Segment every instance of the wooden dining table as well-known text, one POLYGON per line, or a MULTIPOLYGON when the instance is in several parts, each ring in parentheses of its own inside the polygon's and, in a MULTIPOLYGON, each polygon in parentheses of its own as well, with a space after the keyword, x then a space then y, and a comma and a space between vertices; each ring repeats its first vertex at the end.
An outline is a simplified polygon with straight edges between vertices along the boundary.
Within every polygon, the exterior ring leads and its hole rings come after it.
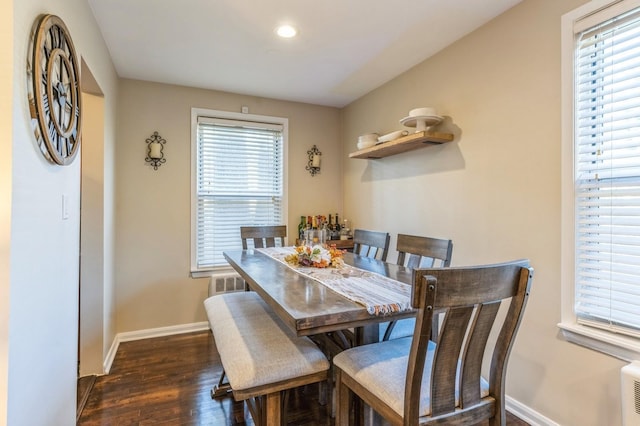
MULTIPOLYGON (((251 289, 261 296, 287 326, 299 336, 309 336, 352 328, 356 330, 356 345, 379 341, 379 323, 416 316, 415 311, 411 310, 377 315, 370 314, 364 306, 330 289, 318 281, 302 274, 285 264, 257 250, 250 249, 224 252, 224 256, 229 263, 240 275, 251 289)), ((354 267, 379 274, 400 282, 408 284, 412 284, 412 269, 351 253, 344 253, 343 258, 345 263, 354 267)))

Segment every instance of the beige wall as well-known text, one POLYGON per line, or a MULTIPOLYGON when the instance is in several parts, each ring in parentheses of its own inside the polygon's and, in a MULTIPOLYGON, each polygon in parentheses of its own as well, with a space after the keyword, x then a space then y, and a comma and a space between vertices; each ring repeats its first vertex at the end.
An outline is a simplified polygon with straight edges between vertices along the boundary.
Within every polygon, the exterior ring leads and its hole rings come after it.
POLYGON ((0 55, 6 59, 0 62, 0 144, 3 154, 0 158, 0 425, 6 423, 8 403, 9 345, 10 279, 10 255, 12 179, 12 115, 13 61, 9 58, 13 58, 13 2, 3 2, 0 8, 0 55))
POLYGON ((118 138, 116 156, 118 166, 117 187, 117 235, 116 240, 117 332, 126 332, 206 321, 202 303, 207 295, 208 279, 190 279, 190 120, 192 107, 240 112, 242 106, 248 106, 250 114, 284 117, 289 119, 288 171, 288 233, 290 240, 296 236, 299 215, 322 214, 341 212, 341 174, 339 113, 338 109, 219 92, 129 80, 122 80, 118 110, 118 138), (155 171, 145 163, 146 140, 156 130, 167 142, 164 150, 167 162, 155 171), (307 152, 315 143, 322 152, 322 172, 313 178, 306 170, 307 152))
POLYGON ((433 106, 442 114, 450 117, 458 136, 454 143, 426 148, 381 160, 345 160, 344 193, 345 213, 359 227, 387 230, 393 234, 404 233, 452 238, 454 242, 453 265, 476 264, 528 257, 536 270, 531 298, 510 360, 506 394, 561 425, 620 425, 620 369, 625 363, 608 356, 565 342, 556 327, 560 316, 560 17, 585 1, 526 0, 518 6, 416 67, 345 108, 343 118, 343 157, 355 149, 358 134, 373 131, 385 132, 401 128, 398 122, 412 107, 433 106))
MULTIPOLYGON (((9 343, 4 338, 4 321, 0 320, 0 421, 1 425, 69 425, 75 423, 78 338, 78 319, 80 168, 80 156, 69 166, 55 166, 46 161, 36 145, 28 112, 26 77, 26 58, 32 24, 40 13, 56 14, 65 22, 73 39, 77 53, 92 70, 96 81, 104 92, 105 151, 113 151, 117 78, 107 50, 87 2, 83 0, 50 1, 46 0, 12 0, 13 10, 3 2, 3 16, 13 20, 13 27, 6 25, 3 29, 12 28, 11 49, 4 57, 12 68, 11 91, 2 96, 1 107, 6 108, 5 99, 10 103, 11 126, 0 126, 2 132, 11 131, 10 138, 2 138, 3 143, 11 143, 1 163, 0 189, 8 182, 11 186, 11 202, 7 205, 3 192, 0 209, 2 213, 1 238, 4 243, 6 226, 10 226, 9 280, 5 281, 5 268, 0 266, 0 310, 2 318, 9 312, 9 343), (62 220, 62 195, 68 198, 69 218, 62 220), (4 217, 6 205, 10 207, 10 217, 4 217), (11 164, 5 170, 4 163, 8 157, 11 164), (2 348, 8 346, 8 360, 2 348), (7 170, 11 177, 5 180, 7 170)), ((104 162, 105 180, 113 176, 113 163, 104 162)), ((105 298, 112 298, 112 283, 104 282, 105 298)), ((0 265, 6 265, 5 251, 3 246, 0 265)), ((2 36, 2 47, 7 38, 2 36)))
MULTIPOLYGON (((84 114, 81 156, 82 164, 81 174, 80 267, 80 293, 79 366, 80 376, 92 374, 103 374, 104 349, 105 345, 103 331, 105 298, 104 294, 105 280, 105 235, 104 150, 104 97, 83 93, 83 106, 84 114)), ((90 72, 85 68, 84 74, 90 72)))

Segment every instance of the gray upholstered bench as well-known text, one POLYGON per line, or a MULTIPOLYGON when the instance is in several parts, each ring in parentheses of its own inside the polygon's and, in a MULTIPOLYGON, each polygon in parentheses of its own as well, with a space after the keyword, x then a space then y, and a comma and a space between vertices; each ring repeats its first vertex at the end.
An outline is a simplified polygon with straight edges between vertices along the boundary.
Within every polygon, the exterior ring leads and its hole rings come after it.
POLYGON ((204 303, 209 322, 222 363, 223 368, 236 401, 246 401, 256 425, 281 425, 283 417, 281 410, 283 391, 304 385, 323 381, 327 379, 330 365, 324 354, 309 338, 297 336, 283 324, 261 298, 255 292, 239 292, 217 295, 206 299, 204 303))

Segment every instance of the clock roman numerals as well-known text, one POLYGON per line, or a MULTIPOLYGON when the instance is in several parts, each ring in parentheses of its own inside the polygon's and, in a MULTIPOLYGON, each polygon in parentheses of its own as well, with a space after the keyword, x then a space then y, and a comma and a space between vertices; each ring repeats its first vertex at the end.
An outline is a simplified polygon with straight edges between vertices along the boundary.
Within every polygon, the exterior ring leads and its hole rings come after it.
POLYGON ((55 25, 53 25, 49 30, 49 36, 51 41, 51 45, 52 49, 59 48, 62 44, 64 37, 62 30, 59 26, 55 25))
POLYGON ((44 67, 48 63, 51 56, 51 52, 54 50, 48 47, 44 47, 43 50, 44 56, 46 60, 43 65, 44 67))
POLYGON ((66 149, 67 153, 71 153, 76 143, 75 131, 74 130, 74 134, 70 135, 67 139, 66 137, 66 149))
POLYGON ((46 95, 42 97, 42 101, 43 111, 47 114, 51 114, 50 109, 49 99, 46 95))
POLYGON ((65 137, 56 131, 54 123, 50 121, 49 128, 49 136, 52 143, 53 147, 58 154, 62 156, 68 155, 73 151, 75 146, 77 142, 77 129, 75 129, 69 137, 65 137))
POLYGON ((48 132, 48 136, 52 146, 58 153, 60 152, 59 139, 59 134, 56 129, 55 123, 53 121, 49 121, 48 132))

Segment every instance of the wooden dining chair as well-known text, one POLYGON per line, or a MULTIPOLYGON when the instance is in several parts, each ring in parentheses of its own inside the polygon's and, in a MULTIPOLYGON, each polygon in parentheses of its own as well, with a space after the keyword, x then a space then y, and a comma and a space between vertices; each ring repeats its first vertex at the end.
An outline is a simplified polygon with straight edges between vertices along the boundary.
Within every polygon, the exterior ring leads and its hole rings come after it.
POLYGON ((475 424, 488 419, 491 426, 505 425, 505 387, 508 358, 522 318, 532 283, 533 271, 527 259, 500 264, 472 267, 414 269, 411 302, 417 313, 415 331, 413 336, 348 349, 335 356, 333 362, 336 374, 337 408, 335 425, 348 425, 352 397, 356 395, 392 425, 440 424, 475 424), (433 315, 440 311, 444 312, 444 319, 437 344, 430 340, 433 315), (487 380, 480 375, 485 354, 490 362, 487 380), (499 334, 489 342, 490 333, 495 326, 499 334), (503 302, 508 307, 505 314, 497 315, 503 302))
MULTIPOLYGON (((396 246, 398 251, 397 264, 413 269, 420 268, 449 267, 451 262, 453 246, 452 240, 434 238, 408 235, 404 234, 398 234, 396 246)), ((382 335, 380 340, 387 340, 394 338, 406 337, 413 334, 415 319, 411 318, 380 324, 380 331, 382 335)), ((434 336, 437 335, 438 325, 438 317, 434 315, 434 322, 433 326, 434 336)))
POLYGON ((369 230, 356 229, 354 230, 353 241, 354 245, 353 249, 353 253, 363 256, 386 261, 390 239, 389 233, 369 230))
MULTIPOLYGON (((353 253, 365 257, 377 259, 382 261, 386 261, 390 239, 390 235, 386 232, 374 231, 359 229, 355 229, 353 237, 353 253)), ((335 344, 332 350, 335 353, 355 344, 355 333, 353 329, 345 329, 326 334, 328 338, 335 344)))
POLYGON ((277 245, 283 246, 285 245, 284 241, 286 237, 286 225, 276 225, 274 226, 241 226, 240 230, 242 245, 242 249, 255 248, 273 247, 277 245))

